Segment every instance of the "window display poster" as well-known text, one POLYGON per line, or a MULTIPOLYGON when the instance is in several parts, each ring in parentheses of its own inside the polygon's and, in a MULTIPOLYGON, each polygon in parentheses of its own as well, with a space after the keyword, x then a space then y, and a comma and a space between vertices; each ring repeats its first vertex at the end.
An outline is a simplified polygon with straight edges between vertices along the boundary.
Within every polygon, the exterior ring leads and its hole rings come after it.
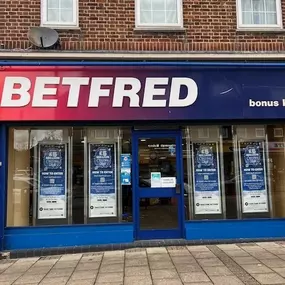
POLYGON ((39 187, 38 194, 38 219, 61 219, 66 218, 66 205, 67 199, 66 190, 67 186, 66 171, 66 144, 40 144, 39 147, 39 179, 38 183, 39 187))
POLYGON ((217 143, 213 142, 214 143, 193 143, 193 167, 194 189, 194 204, 195 214, 222 214, 221 202, 220 179, 219 169, 219 165, 217 143))
POLYGON ((117 211, 116 190, 116 178, 115 155, 115 149, 113 144, 96 144, 90 143, 89 146, 89 168, 89 218, 109 217, 113 217, 117 215, 117 211))
POLYGON ((151 188, 160 188, 161 186, 161 172, 151 172, 151 188))
POLYGON ((121 185, 131 185, 131 155, 129 154, 121 154, 121 185))
POLYGON ((266 182, 265 163, 264 151, 263 142, 239 142, 240 158, 241 185, 242 197, 242 209, 243 213, 268 212, 268 198, 266 182))

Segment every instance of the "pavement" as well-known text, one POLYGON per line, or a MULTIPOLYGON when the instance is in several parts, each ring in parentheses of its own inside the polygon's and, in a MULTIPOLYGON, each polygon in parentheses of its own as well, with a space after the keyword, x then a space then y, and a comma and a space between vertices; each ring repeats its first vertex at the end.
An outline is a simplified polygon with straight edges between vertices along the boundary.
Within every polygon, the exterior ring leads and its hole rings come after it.
POLYGON ((270 242, 212 245, 156 247, 148 248, 136 248, 119 251, 113 251, 55 256, 19 259, 8 259, 0 261, 0 285, 23 284, 59 285, 63 284, 74 285, 91 285, 95 284, 108 285, 180 285, 184 284, 193 285, 237 285, 246 284, 250 285, 265 284, 285 284, 285 242, 270 242))

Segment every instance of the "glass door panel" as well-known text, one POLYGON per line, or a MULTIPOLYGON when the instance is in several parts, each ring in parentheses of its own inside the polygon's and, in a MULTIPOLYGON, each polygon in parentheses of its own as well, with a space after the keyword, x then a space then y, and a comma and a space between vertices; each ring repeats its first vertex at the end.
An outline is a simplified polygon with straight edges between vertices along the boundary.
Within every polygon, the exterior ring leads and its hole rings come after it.
POLYGON ((182 237, 182 216, 183 212, 182 205, 183 179, 182 163, 181 140, 180 132, 154 132, 134 132, 134 162, 137 166, 137 171, 135 172, 135 195, 137 202, 138 213, 137 214, 137 239, 143 239, 168 238, 178 238, 182 237))

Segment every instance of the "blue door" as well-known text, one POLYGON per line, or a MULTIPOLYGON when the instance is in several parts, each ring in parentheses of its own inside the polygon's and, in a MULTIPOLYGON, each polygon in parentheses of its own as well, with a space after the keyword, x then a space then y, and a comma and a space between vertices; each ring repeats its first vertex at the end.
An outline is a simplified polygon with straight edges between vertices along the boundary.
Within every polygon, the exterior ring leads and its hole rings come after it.
POLYGON ((133 203, 136 239, 165 239, 182 238, 184 235, 183 227, 184 223, 183 217, 184 217, 183 197, 184 197, 182 157, 182 140, 180 131, 134 131, 132 136, 133 152, 133 203))

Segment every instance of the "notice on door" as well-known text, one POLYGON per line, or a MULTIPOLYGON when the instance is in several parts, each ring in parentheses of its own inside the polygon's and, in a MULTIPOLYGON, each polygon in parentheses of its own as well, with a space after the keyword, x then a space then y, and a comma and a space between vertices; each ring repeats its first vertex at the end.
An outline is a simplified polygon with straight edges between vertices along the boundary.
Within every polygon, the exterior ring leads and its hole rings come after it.
POLYGON ((264 142, 239 142, 240 164, 241 181, 242 201, 242 209, 243 213, 268 212, 268 198, 266 178, 265 165, 264 142))
POLYGON ((151 172, 151 188, 161 188, 161 172, 151 172))
POLYGON ((89 214, 89 218, 104 217, 113 217, 117 216, 116 183, 116 178, 115 155, 115 149, 113 144, 94 144, 90 143, 89 146, 89 214))
POLYGON ((222 214, 221 201, 220 180, 218 152, 218 144, 215 142, 211 143, 193 143, 193 169, 194 191, 194 204, 195 214, 222 214))
POLYGON ((39 147, 39 179, 38 183, 39 187, 38 202, 38 219, 61 219, 66 218, 66 206, 67 202, 66 195, 67 184, 66 171, 66 144, 56 145, 58 144, 40 144, 39 147))

